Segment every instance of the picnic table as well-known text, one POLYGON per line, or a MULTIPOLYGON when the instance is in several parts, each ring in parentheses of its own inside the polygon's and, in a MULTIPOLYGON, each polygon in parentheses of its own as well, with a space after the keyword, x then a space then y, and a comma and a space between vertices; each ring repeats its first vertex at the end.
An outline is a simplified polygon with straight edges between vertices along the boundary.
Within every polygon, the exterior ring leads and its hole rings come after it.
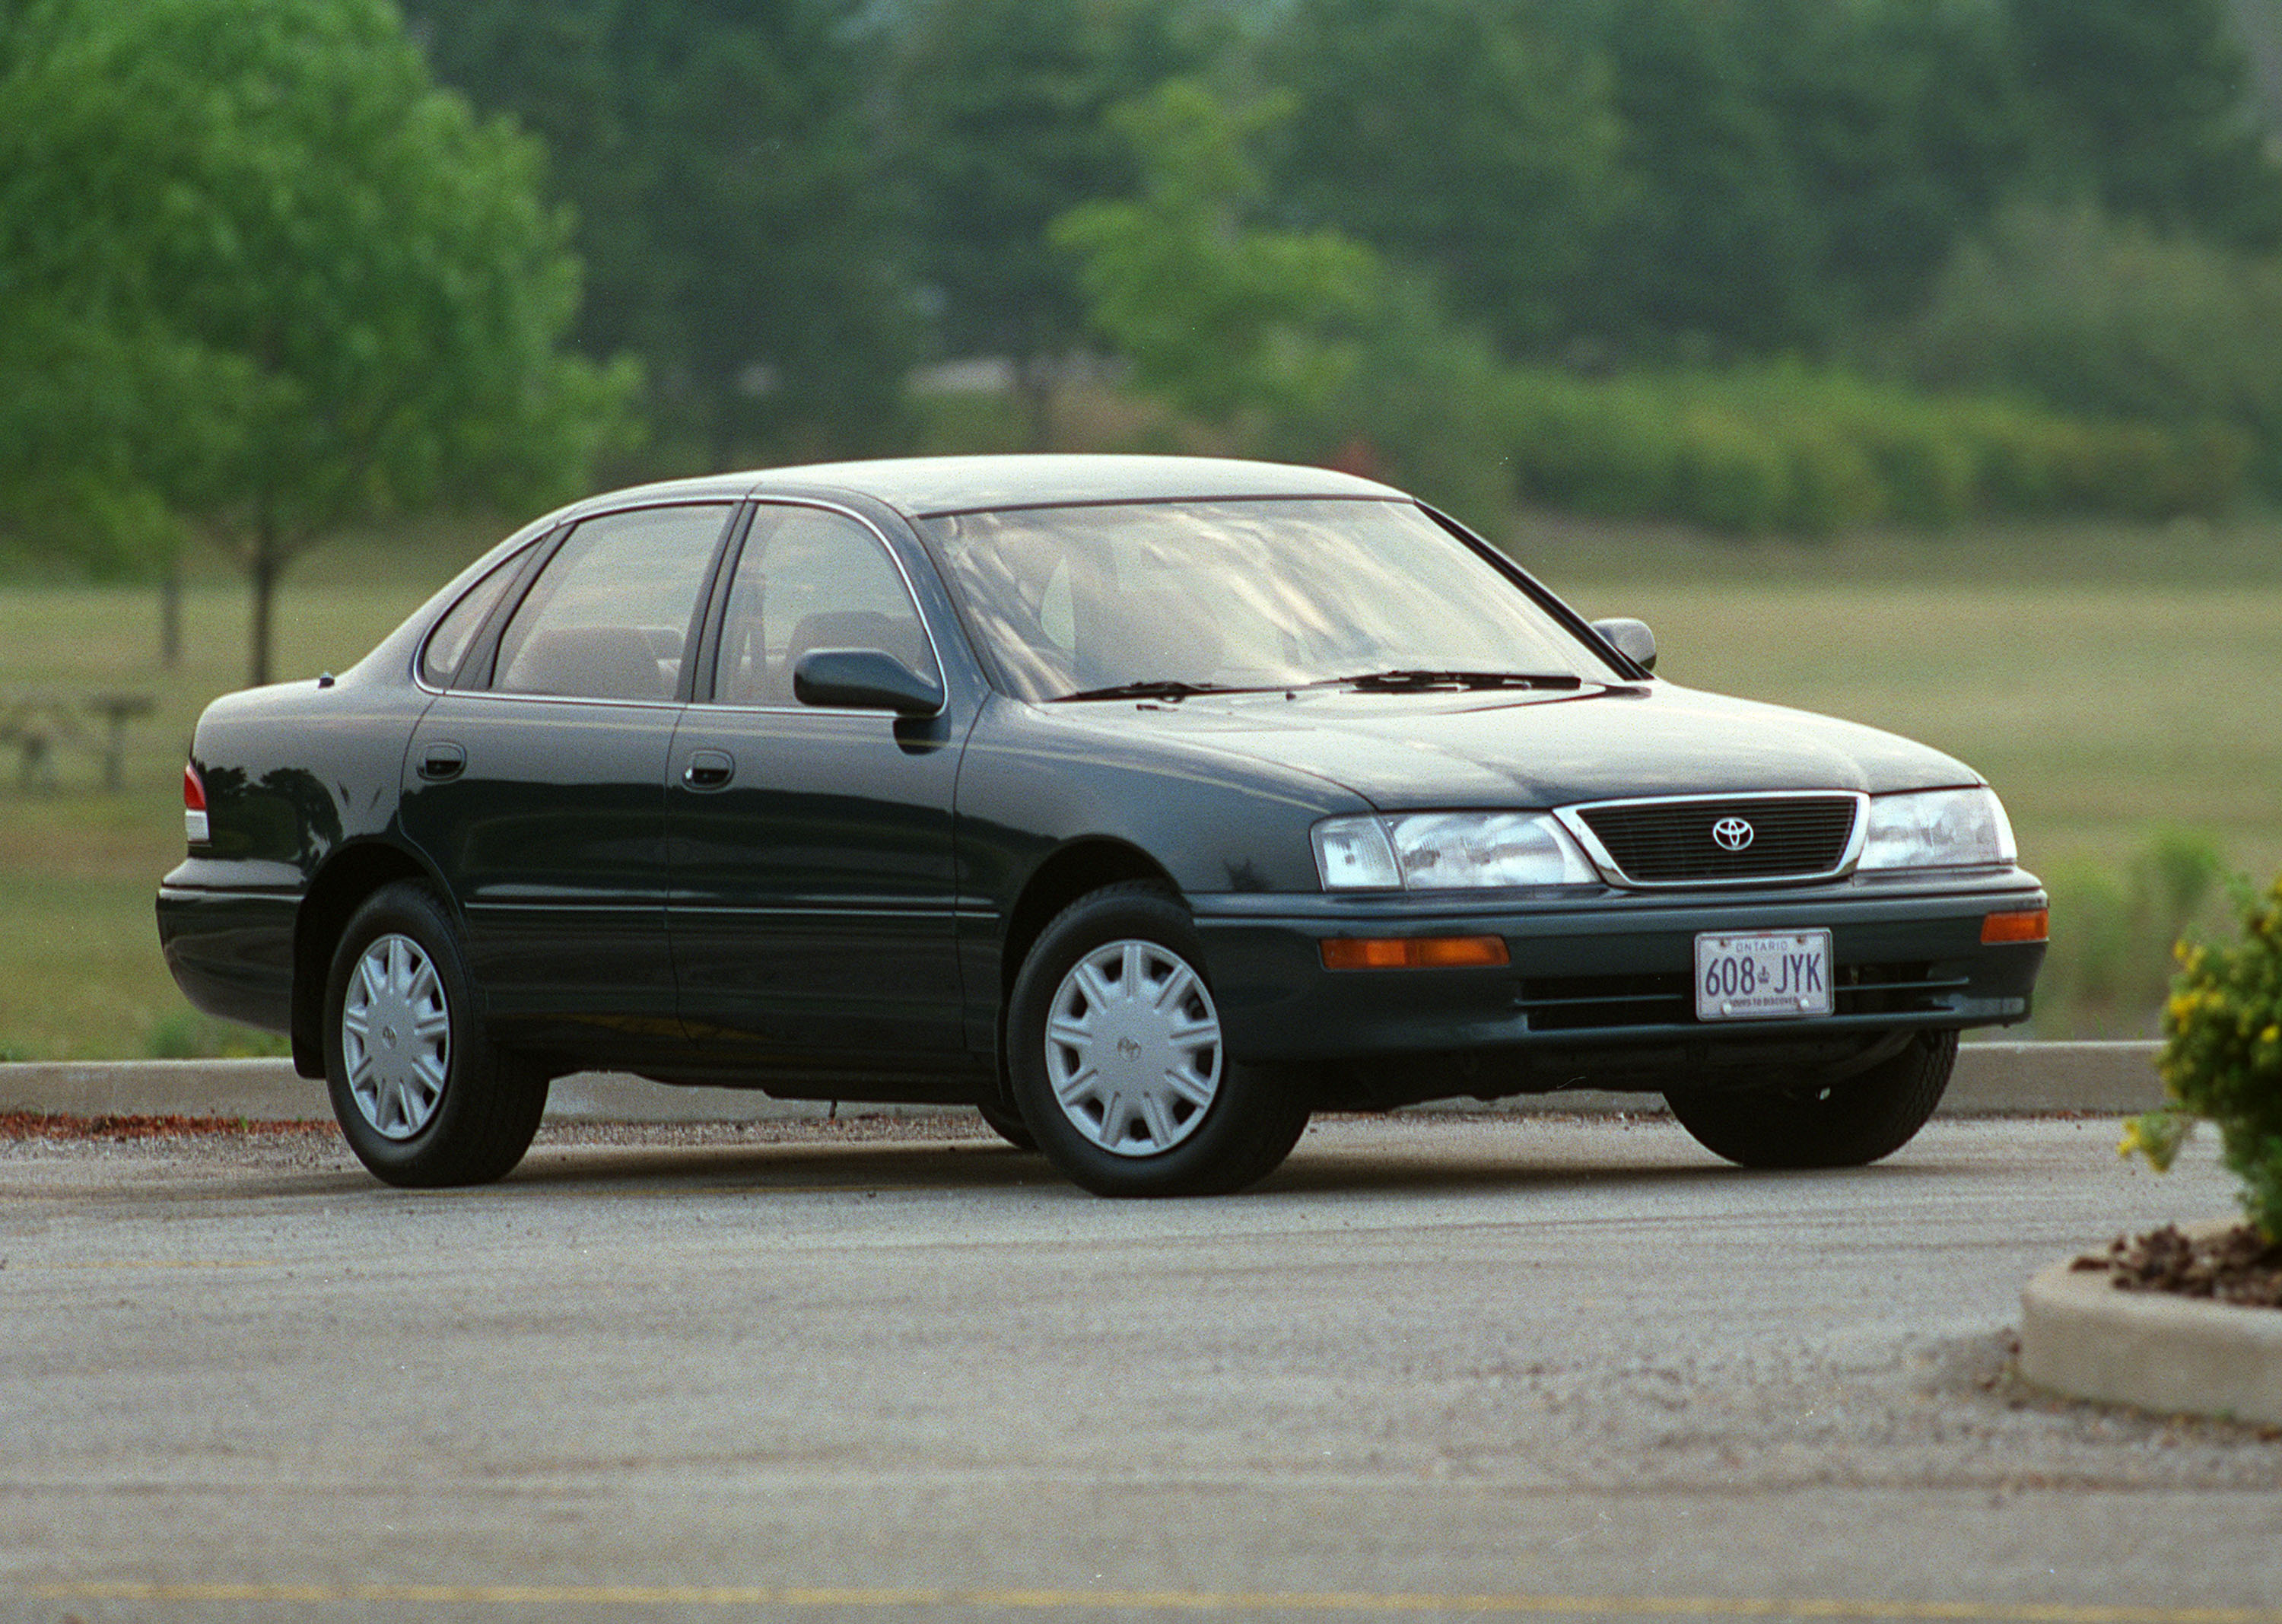
POLYGON ((104 722, 98 749, 105 789, 115 792, 123 788, 126 734, 128 723, 156 711, 157 696, 146 692, 113 691, 82 697, 49 690, 28 690, 0 696, 0 747, 12 746, 19 755, 19 785, 27 791, 36 788, 51 790, 57 787, 57 758, 62 748, 77 746, 89 737, 89 729, 81 719, 82 711, 91 712, 104 722))

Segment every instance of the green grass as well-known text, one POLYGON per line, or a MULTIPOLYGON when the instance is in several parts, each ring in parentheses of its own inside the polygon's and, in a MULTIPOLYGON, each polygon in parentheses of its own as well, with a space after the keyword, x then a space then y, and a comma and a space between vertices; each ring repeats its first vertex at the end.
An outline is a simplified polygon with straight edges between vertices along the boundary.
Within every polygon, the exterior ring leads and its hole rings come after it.
MULTIPOLYGON (((151 906, 158 879, 182 858, 180 773, 198 713, 211 698, 245 682, 247 608, 244 588, 218 560, 194 560, 183 603, 183 658, 173 670, 159 664, 157 597, 151 589, 48 584, 0 586, 0 718, 27 698, 47 704, 58 734, 51 785, 22 781, 19 750, 0 742, 0 1060, 278 1052, 275 1040, 193 1013, 175 988, 158 950, 151 906), (108 691, 150 694, 158 709, 128 727, 121 793, 103 789, 99 751, 104 725, 84 708, 88 695, 108 691)), ((285 585, 273 668, 282 679, 342 669, 353 662, 493 536, 462 528, 358 539, 310 556, 285 585)))
POLYGON ((1768 585, 1578 582, 1568 594, 1589 615, 1638 614, 1658 632, 1661 674, 1679 682, 1821 711, 1910 735, 1952 753, 1983 773, 2005 797, 2028 864, 2086 858, 2119 861, 2139 849, 2151 828, 2171 823, 2208 830, 2233 863, 2265 874, 2282 865, 2282 730, 2274 727, 2274 680, 2282 674, 2282 585, 2236 589, 2087 586, 1949 587, 1890 584, 1768 585))
MULTIPOLYGON (((1588 615, 1638 614, 1657 631, 1664 673, 1674 680, 1823 711, 1906 733, 1951 751, 1989 776, 2006 799, 2031 867, 2123 867, 2163 825, 2207 830, 2230 865, 2260 877, 2282 868, 2282 742, 2271 697, 2282 675, 2282 529, 2253 523, 2217 532, 2062 527, 1923 539, 1870 535, 1826 548, 1708 545, 1677 533, 1536 522, 1523 524, 1517 550, 1588 615)), ((190 1014, 157 953, 150 903, 159 877, 182 856, 178 774, 195 717, 207 699, 244 681, 244 590, 221 565, 202 560, 186 597, 186 657, 176 671, 158 665, 155 598, 147 588, 0 583, 0 702, 34 692, 61 699, 83 731, 59 749, 53 789, 20 785, 14 750, 0 748, 0 1055, 21 1059, 225 1052, 262 1040, 190 1014), (159 710, 129 727, 125 792, 102 791, 88 695, 111 689, 153 694, 159 710)), ((314 555, 287 580, 276 670, 292 677, 350 664, 495 532, 447 525, 426 532, 355 539, 314 555)))

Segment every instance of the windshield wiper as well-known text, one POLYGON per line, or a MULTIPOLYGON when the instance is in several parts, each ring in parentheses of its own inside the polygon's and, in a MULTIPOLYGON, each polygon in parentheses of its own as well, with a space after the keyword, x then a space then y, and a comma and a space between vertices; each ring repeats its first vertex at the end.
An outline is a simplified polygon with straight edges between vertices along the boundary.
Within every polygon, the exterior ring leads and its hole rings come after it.
POLYGON ((1582 688, 1582 680, 1572 674, 1401 668, 1344 677, 1308 685, 1313 687, 1342 686, 1367 691, 1405 692, 1445 688, 1470 689, 1517 688, 1569 690, 1582 688))
POLYGON ((1157 698, 1176 701, 1192 695, 1212 693, 1258 692, 1262 690, 1211 683, 1198 683, 1175 680, 1143 680, 1052 696, 1054 703, 1157 698))

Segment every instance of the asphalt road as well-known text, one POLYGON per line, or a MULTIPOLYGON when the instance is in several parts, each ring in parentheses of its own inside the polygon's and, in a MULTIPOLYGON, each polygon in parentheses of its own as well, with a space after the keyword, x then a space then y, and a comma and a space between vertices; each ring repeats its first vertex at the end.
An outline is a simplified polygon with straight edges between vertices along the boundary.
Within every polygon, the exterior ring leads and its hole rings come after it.
POLYGON ((2116 1162, 2112 1119, 1940 1122, 1889 1164, 1850 1174, 1766 1175, 1725 1169, 1661 1121, 1418 1118, 1323 1123, 1260 1193, 1230 1201, 1136 1205, 1096 1201, 996 1143, 780 1126, 724 1143, 545 1142, 503 1186, 414 1195, 373 1185, 330 1138, 0 1145, 0 1620, 1410 1617, 1952 1619, 2282 1624, 2282 1439, 2253 1429, 2058 1403, 2022 1387, 2006 1368, 2020 1286, 2043 1263, 2133 1227, 2230 1211, 2229 1184, 2203 1149, 2166 1179, 2116 1162))

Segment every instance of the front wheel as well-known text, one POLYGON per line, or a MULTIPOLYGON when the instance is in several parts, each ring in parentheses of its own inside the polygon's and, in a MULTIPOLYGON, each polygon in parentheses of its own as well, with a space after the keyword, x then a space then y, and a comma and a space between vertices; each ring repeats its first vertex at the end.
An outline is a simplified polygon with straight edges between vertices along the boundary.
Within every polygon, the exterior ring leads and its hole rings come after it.
POLYGON ((528 1063, 495 1049, 485 1038, 455 932, 441 905, 424 886, 403 882, 384 887, 358 909, 337 946, 327 986, 325 1045, 327 1082, 334 1113, 353 1151, 375 1176, 394 1185, 424 1187, 487 1183, 505 1176, 526 1152, 544 1111, 549 1079, 528 1063))
POLYGON ((1036 1152, 1038 1147, 1036 1138, 1021 1115, 1000 1106, 988 1103, 978 1105, 977 1109, 984 1123, 1010 1146, 1024 1152, 1036 1152))
POLYGON ((1934 1112, 1951 1076, 1959 1041, 1954 1030, 1915 1035, 1898 1053, 1854 1076, 1830 1084, 1795 1083, 1745 1092, 1670 1092, 1666 1098, 1676 1119, 1704 1147, 1744 1167, 1769 1169, 1825 1168, 1867 1165, 1897 1151, 1912 1139, 1934 1112))
POLYGON ((1024 1121, 1050 1160, 1073 1181, 1101 1196, 1227 1194, 1248 1186, 1277 1167, 1303 1132, 1308 1114, 1306 1096, 1272 1071, 1230 1063, 1197 933, 1185 910, 1160 887, 1137 882, 1108 886, 1072 903, 1041 933, 1018 975, 1007 1013, 1010 1073, 1024 1121))

